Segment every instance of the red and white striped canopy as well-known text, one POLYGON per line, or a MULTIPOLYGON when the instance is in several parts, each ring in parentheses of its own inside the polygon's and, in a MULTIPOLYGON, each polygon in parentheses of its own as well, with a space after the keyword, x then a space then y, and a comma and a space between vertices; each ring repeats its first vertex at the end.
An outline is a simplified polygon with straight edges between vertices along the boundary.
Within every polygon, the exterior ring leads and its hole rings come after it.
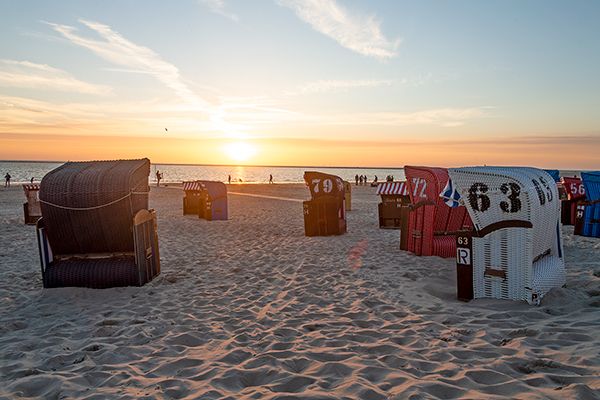
POLYGON ((400 182, 383 182, 378 184, 377 191, 377 195, 399 195, 408 196, 408 189, 405 181, 400 182))
POLYGON ((32 191, 40 190, 39 189, 39 184, 24 184, 22 185, 25 192, 32 191))
POLYGON ((203 189, 204 187, 201 182, 197 181, 186 181, 184 182, 183 183, 183 190, 186 191, 199 191, 203 189))

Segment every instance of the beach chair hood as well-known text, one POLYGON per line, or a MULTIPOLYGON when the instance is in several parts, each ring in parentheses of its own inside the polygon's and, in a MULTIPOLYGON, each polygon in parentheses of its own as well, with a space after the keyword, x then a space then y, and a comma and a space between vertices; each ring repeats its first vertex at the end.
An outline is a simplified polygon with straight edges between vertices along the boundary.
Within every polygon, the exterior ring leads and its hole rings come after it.
POLYGON ((133 248, 132 224, 133 218, 139 210, 148 209, 148 178, 150 171, 150 161, 146 159, 132 160, 78 162, 68 162, 46 174, 41 182, 39 195, 42 213, 47 229, 47 236, 54 252, 58 254, 72 254, 130 252, 133 248))

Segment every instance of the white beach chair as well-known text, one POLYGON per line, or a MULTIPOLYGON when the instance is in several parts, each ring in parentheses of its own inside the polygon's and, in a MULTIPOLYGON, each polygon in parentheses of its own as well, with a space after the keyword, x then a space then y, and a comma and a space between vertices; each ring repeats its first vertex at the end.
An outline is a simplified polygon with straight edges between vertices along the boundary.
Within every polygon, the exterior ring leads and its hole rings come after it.
POLYGON ((474 232, 457 236, 457 272, 462 268, 472 267, 472 297, 524 300, 531 304, 539 304, 540 300, 551 289, 565 284, 565 274, 560 221, 560 201, 556 184, 547 172, 533 168, 511 167, 469 167, 465 168, 448 169, 450 177, 474 223, 474 232))

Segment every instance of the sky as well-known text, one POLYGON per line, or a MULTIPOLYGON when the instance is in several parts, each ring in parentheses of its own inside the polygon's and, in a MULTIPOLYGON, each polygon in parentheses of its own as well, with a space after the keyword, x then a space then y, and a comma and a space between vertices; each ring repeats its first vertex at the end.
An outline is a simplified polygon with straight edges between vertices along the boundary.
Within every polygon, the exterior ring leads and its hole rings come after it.
POLYGON ((22 1, 0 0, 0 160, 75 160, 149 157, 155 163, 356 166, 399 167, 405 165, 455 166, 474 165, 523 165, 567 169, 600 169, 600 1, 507 0, 497 1, 301 0, 190 0, 22 1))

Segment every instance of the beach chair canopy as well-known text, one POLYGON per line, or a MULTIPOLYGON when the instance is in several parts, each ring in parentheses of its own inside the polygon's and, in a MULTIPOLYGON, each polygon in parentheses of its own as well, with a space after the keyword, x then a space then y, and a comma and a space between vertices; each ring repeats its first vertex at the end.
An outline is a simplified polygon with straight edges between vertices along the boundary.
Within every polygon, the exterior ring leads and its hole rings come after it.
POLYGON ((565 281, 565 275, 560 226, 560 203, 557 187, 549 173, 539 169, 519 167, 469 167, 448 170, 453 184, 460 195, 473 222, 476 233, 472 244, 474 297, 488 297, 524 300, 536 304, 550 288, 562 286, 565 281))
POLYGON ((581 178, 573 177, 563 177, 562 182, 565 189, 568 200, 577 200, 585 198, 585 187, 581 178))
POLYGON ((408 190, 408 186, 406 181, 399 181, 397 182, 382 182, 378 183, 376 193, 378 195, 392 195, 407 196, 409 195, 408 190))
POLYGON ((184 181, 182 184, 182 189, 185 191, 199 191, 204 189, 204 187, 200 181, 184 181))
POLYGON ((222 182, 216 181, 207 181, 201 180, 196 182, 202 185, 203 189, 207 191, 210 198, 214 201, 220 199, 227 198, 227 189, 226 185, 222 182))
POLYGON ((345 195, 344 181, 339 177, 334 175, 312 171, 306 171, 304 174, 304 179, 309 188, 313 200, 321 197, 328 196, 336 197, 344 199, 345 195))
POLYGON ((448 171, 444 168, 417 166, 404 166, 412 209, 409 215, 408 238, 408 250, 420 256, 427 256, 436 255, 442 257, 454 257, 456 251, 455 232, 471 227, 471 221, 464 207, 460 206, 452 208, 447 206, 446 201, 440 195, 448 183, 448 171))
POLYGON ((560 171, 556 169, 545 169, 544 171, 548 173, 556 183, 560 181, 560 171))
POLYGON ((148 209, 148 178, 150 171, 150 161, 146 159, 132 160, 78 162, 68 162, 46 174, 41 181, 39 195, 47 238, 55 254, 115 253, 132 251, 133 247, 132 224, 133 218, 139 210, 148 209))
POLYGON ((585 189, 585 195, 587 200, 591 202, 600 200, 600 171, 596 171, 592 172, 581 172, 582 181, 585 189))
POLYGON ((583 183, 585 190, 586 201, 579 202, 574 233, 580 235, 591 237, 600 237, 600 171, 594 172, 582 172, 581 174, 583 183))

